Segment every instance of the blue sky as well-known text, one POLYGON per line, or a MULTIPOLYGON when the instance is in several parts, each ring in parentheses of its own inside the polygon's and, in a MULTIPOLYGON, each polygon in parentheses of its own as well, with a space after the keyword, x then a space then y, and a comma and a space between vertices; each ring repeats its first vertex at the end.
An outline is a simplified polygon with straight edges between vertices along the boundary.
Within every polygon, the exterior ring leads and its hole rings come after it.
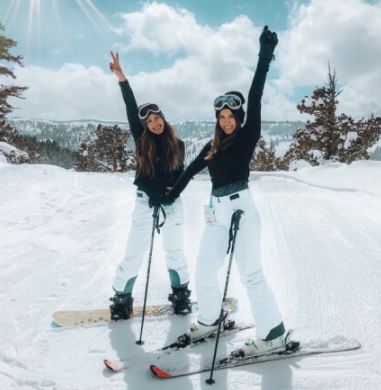
POLYGON ((208 120, 214 117, 212 105, 213 97, 235 88, 247 94, 257 60, 259 34, 265 23, 279 34, 279 44, 269 73, 263 100, 263 120, 294 120, 303 119, 296 109, 296 105, 305 94, 310 95, 314 88, 327 82, 327 61, 336 69, 340 85, 343 89, 340 102, 342 111, 356 117, 367 116, 372 113, 381 114, 377 85, 381 85, 381 47, 376 42, 381 42, 381 2, 377 0, 315 0, 303 1, 207 0, 151 1, 143 2, 120 0, 0 0, 0 21, 6 26, 5 34, 19 42, 13 52, 24 56, 24 68, 15 70, 18 84, 29 85, 25 100, 13 102, 19 109, 12 115, 66 120, 87 118, 125 120, 125 113, 116 79, 108 70, 109 50, 119 51, 123 68, 135 92, 138 102, 154 101, 161 105, 169 120, 208 120))
MULTIPOLYGON (((74 62, 78 61, 85 66, 95 65, 104 66, 103 59, 105 55, 118 40, 118 36, 112 31, 107 23, 116 29, 122 22, 120 13, 140 12, 143 2, 136 1, 116 0, 109 1, 101 0, 90 1, 103 16, 104 21, 87 0, 67 0, 63 1, 43 0, 38 1, 22 0, 9 0, 0 2, 0 15, 7 15, 0 19, 6 25, 8 34, 18 41, 18 51, 24 56, 25 62, 30 65, 45 66, 56 68, 61 66, 65 62, 74 62), (25 2, 30 5, 25 7, 25 2)), ((241 15, 245 15, 259 25, 270 24, 274 30, 287 29, 287 21, 288 7, 287 2, 278 0, 256 1, 251 0, 241 1, 211 0, 184 0, 180 1, 164 1, 168 5, 174 7, 181 6, 194 14, 199 24, 203 24, 218 28, 222 24, 231 22, 235 18, 241 15)), ((150 58, 149 53, 138 50, 130 56, 139 72, 139 64, 144 63, 145 69, 151 70, 158 66, 164 66, 169 65, 169 59, 164 57, 145 62, 145 57, 150 58)))

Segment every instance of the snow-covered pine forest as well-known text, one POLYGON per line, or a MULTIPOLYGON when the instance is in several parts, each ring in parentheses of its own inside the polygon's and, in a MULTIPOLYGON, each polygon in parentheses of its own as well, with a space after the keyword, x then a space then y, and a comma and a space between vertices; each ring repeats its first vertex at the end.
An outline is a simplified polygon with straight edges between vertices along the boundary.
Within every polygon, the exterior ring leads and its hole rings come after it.
MULTIPOLYGON (((11 126, 17 130, 19 134, 34 137, 39 141, 43 142, 38 163, 57 165, 66 168, 73 168, 77 163, 77 158, 75 154, 80 148, 81 144, 87 144, 95 138, 94 134, 98 126, 116 126, 128 132, 129 128, 128 122, 115 122, 92 120, 68 121, 58 121, 24 118, 12 118, 7 121, 11 126)), ((272 152, 275 158, 282 159, 294 141, 293 135, 305 127, 305 122, 277 122, 263 121, 262 126, 262 136, 268 151, 272 152)), ((186 149, 186 164, 193 160, 207 140, 211 139, 214 131, 215 122, 181 122, 173 124, 177 132, 178 137, 184 140, 186 149)), ((371 160, 381 160, 381 139, 368 150, 371 160)), ((127 142, 125 149, 133 151, 134 147, 131 137, 127 142)))

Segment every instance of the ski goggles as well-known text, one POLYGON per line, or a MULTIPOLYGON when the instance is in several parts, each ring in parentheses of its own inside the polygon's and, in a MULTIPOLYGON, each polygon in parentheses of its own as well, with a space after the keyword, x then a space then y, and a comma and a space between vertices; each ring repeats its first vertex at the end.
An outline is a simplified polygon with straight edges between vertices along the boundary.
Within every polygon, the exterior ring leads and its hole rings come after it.
POLYGON ((222 109, 222 108, 226 106, 233 110, 235 110, 239 109, 242 105, 241 99, 238 96, 234 95, 224 95, 217 97, 214 102, 214 107, 216 111, 218 111, 222 109))
POLYGON ((144 120, 152 113, 158 113, 161 111, 158 105, 153 103, 146 103, 139 108, 138 115, 140 120, 144 120))

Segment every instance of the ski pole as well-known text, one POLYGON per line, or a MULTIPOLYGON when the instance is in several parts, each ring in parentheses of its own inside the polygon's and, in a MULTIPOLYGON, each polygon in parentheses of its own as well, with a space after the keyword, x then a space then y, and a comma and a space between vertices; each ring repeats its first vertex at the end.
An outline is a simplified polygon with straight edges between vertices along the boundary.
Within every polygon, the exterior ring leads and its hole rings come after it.
POLYGON ((236 238, 239 227, 241 216, 244 212, 241 210, 236 210, 232 216, 231 223, 229 231, 229 243, 227 252, 228 254, 230 250, 230 255, 229 260, 225 285, 224 293, 222 301, 217 333, 211 371, 210 378, 206 380, 206 383, 211 385, 216 382, 212 379, 213 377, 214 367, 216 358, 219 340, 220 333, 224 311, 224 302, 227 296, 227 292, 229 283, 231 267, 233 258, 236 238))
POLYGON ((149 281, 151 264, 153 247, 154 241, 155 230, 157 229, 159 232, 159 213, 160 207, 159 205, 155 205, 152 217, 153 217, 153 221, 151 238, 149 254, 147 270, 145 292, 143 309, 142 316, 142 320, 140 334, 140 339, 135 343, 142 346, 144 343, 142 340, 142 335, 144 323, 146 308, 147 297, 149 281))

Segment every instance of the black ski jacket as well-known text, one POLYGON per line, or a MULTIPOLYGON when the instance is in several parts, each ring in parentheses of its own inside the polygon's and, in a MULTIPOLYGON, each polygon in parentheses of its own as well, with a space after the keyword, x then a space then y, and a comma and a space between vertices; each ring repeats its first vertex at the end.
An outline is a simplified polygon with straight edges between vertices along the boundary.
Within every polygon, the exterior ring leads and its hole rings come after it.
MULTIPOLYGON (((162 139, 161 135, 154 135, 154 141, 159 154, 155 163, 155 173, 154 177, 143 175, 138 166, 136 171, 134 183, 138 189, 144 192, 149 196, 154 195, 163 195, 167 192, 166 187, 172 187, 184 170, 184 160, 185 150, 183 141, 179 139, 178 140, 180 151, 180 165, 176 170, 168 171, 165 164, 166 158, 165 148, 162 145, 162 139)), ((138 107, 132 90, 128 81, 120 82, 119 83, 124 101, 126 106, 127 114, 131 133, 134 139, 136 145, 144 130, 138 115, 138 107)))
POLYGON ((212 186, 212 192, 219 188, 228 186, 234 188, 234 183, 248 183, 249 175, 249 164, 261 133, 261 101, 265 82, 269 66, 269 61, 259 59, 248 97, 247 112, 247 119, 244 125, 235 136, 233 142, 228 148, 223 151, 218 151, 211 160, 205 160, 205 157, 211 148, 211 140, 206 144, 198 155, 190 164, 179 178, 169 194, 170 198, 175 199, 182 192, 194 175, 207 167, 211 176, 212 186))

